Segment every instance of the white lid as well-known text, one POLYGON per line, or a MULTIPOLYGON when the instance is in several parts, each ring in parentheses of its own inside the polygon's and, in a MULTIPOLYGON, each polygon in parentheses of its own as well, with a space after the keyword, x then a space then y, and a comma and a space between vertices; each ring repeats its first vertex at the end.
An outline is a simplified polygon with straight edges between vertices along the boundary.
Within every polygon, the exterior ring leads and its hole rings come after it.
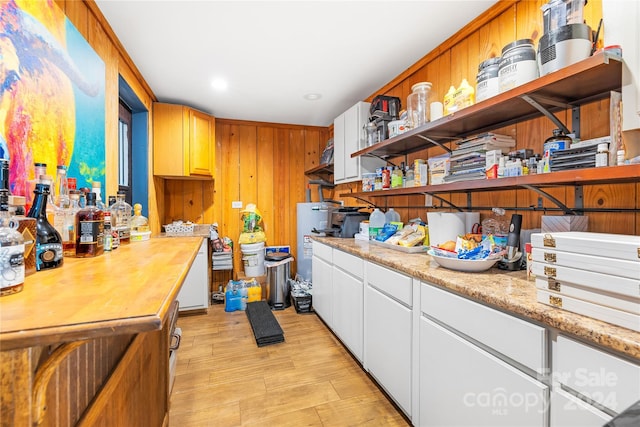
POLYGON ((597 147, 597 150, 598 152, 603 151, 607 151, 608 149, 608 143, 599 143, 597 147))
POLYGON ((412 92, 416 92, 418 90, 425 90, 429 91, 431 89, 432 85, 432 83, 428 82, 421 82, 414 84, 411 88, 412 92))

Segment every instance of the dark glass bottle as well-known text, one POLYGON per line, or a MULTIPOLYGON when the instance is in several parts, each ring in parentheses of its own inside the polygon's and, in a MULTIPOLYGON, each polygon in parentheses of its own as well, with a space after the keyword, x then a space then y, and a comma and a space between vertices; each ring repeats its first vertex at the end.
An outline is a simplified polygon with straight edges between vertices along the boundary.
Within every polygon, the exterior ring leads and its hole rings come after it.
POLYGON ((92 192, 86 194, 86 201, 87 205, 76 213, 76 257, 95 257, 103 254, 104 250, 104 212, 96 206, 96 194, 92 192))
POLYGON ((40 271, 45 269, 56 268, 63 265, 63 254, 62 239, 60 235, 49 222, 46 215, 47 200, 50 193, 50 189, 48 184, 37 183, 34 191, 35 197, 34 203, 31 207, 27 216, 36 219, 36 270, 40 271))

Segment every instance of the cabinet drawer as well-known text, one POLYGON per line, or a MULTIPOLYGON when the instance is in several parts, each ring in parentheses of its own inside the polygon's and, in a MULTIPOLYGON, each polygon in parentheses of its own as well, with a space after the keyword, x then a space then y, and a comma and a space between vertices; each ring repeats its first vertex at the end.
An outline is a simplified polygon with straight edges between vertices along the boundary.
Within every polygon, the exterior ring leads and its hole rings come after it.
POLYGON ((564 385, 614 411, 620 412, 629 406, 640 398, 640 366, 632 363, 613 355, 563 336, 558 336, 554 360, 554 379, 564 385))
POLYGON ((363 266, 364 262, 363 259, 339 250, 334 250, 333 255, 333 265, 340 268, 346 272, 350 274, 359 279, 363 279, 363 266))
POLYGON ((314 241, 313 244, 313 255, 314 255, 332 264, 332 253, 333 249, 331 247, 321 243, 314 241))
POLYGON ((523 365, 532 369, 538 373, 543 374, 547 365, 546 329, 451 293, 423 283, 421 289, 421 309, 422 313, 448 325, 454 329, 472 338, 523 365))
POLYGON ((373 263, 367 262, 366 267, 367 283, 371 286, 392 297, 410 307, 412 307, 412 279, 408 276, 396 272, 373 263))

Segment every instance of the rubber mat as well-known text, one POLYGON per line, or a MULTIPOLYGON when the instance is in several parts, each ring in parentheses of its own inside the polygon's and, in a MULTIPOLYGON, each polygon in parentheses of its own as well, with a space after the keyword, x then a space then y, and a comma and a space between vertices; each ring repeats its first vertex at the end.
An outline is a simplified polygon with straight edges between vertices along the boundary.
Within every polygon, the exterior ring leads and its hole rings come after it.
POLYGON ((282 329, 266 301, 255 301, 247 304, 246 310, 246 314, 251 325, 258 347, 284 342, 284 335, 282 329))

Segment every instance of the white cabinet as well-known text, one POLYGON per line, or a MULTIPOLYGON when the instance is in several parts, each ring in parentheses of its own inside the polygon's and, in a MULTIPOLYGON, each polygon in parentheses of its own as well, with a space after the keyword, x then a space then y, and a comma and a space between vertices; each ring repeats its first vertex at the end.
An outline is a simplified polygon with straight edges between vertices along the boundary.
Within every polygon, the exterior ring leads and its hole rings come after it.
POLYGON ((551 395, 550 412, 550 427, 601 427, 611 420, 612 417, 570 394, 560 388, 552 391, 551 395))
POLYGON ((351 154, 361 149, 360 142, 362 136, 364 124, 368 122, 370 103, 362 102, 358 102, 334 120, 334 181, 336 184, 362 180, 362 174, 374 172, 377 167, 385 166, 385 162, 377 158, 362 156, 352 158, 351 154))
POLYGON ((365 361, 364 366, 408 416, 412 417, 412 344, 413 340, 412 293, 412 278, 367 261, 366 265, 365 310, 365 361))
POLYGON ((204 239, 185 279, 177 298, 179 302, 179 311, 185 311, 199 309, 208 309, 209 297, 209 282, 208 249, 208 240, 204 239))
POLYGON ((546 411, 548 399, 548 387, 505 362, 423 316, 420 321, 420 426, 489 426, 493 427, 546 426, 546 411))
POLYGON ((332 274, 332 248, 314 240, 313 245, 312 270, 312 276, 313 290, 312 303, 314 311, 319 315, 331 329, 333 326, 333 308, 332 301, 333 297, 332 274))
POLYGON ((334 249, 333 256, 333 267, 332 271, 333 293, 332 301, 333 305, 333 330, 344 344, 359 361, 363 362, 363 302, 364 298, 363 291, 363 259, 334 249))

